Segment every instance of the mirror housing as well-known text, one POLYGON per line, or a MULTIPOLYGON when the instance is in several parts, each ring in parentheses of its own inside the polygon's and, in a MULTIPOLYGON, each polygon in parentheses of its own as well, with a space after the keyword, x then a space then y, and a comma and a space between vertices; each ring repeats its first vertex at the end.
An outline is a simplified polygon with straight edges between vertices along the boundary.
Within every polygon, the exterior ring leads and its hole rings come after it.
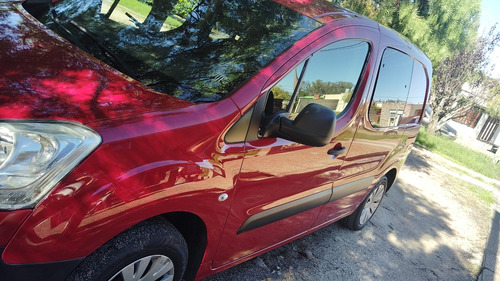
POLYGON ((293 121, 283 115, 283 113, 278 113, 265 125, 261 135, 264 137, 278 137, 307 145, 319 147, 327 145, 331 140, 335 130, 336 118, 334 111, 329 108, 322 105, 311 103, 306 106, 297 116, 293 121))

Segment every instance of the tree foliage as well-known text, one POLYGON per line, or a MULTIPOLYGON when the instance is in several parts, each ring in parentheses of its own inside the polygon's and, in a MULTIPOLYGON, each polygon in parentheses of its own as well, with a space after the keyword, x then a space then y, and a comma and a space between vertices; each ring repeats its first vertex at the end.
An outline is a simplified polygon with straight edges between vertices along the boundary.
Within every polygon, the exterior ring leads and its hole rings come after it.
POLYGON ((479 23, 480 7, 480 0, 463 1, 459 0, 380 0, 376 1, 368 0, 340 1, 335 1, 342 6, 367 16, 375 20, 384 25, 394 29, 408 38, 427 54, 434 66, 438 65, 440 61, 463 49, 475 40, 479 23))
POLYGON ((495 118, 496 118, 500 119, 500 81, 495 79, 489 79, 489 83, 487 83, 488 97, 486 105, 486 110, 489 115, 495 118))
POLYGON ((490 93, 488 83, 490 80, 485 74, 483 70, 488 67, 489 63, 487 56, 500 41, 500 33, 493 27, 487 36, 481 37, 471 44, 472 48, 466 48, 443 60, 439 64, 434 73, 434 79, 432 87, 431 104, 433 111, 430 117, 430 123, 428 129, 431 133, 436 131, 449 120, 453 118, 459 117, 465 113, 471 108, 477 105, 487 107, 490 93))
POLYGON ((306 81, 303 82, 299 91, 299 96, 314 96, 316 95, 321 96, 335 94, 340 94, 351 91, 353 84, 350 82, 340 81, 336 82, 317 80, 312 82, 306 81))
POLYGON ((289 100, 291 97, 292 93, 285 90, 279 85, 277 85, 272 89, 274 98, 277 99, 289 100))

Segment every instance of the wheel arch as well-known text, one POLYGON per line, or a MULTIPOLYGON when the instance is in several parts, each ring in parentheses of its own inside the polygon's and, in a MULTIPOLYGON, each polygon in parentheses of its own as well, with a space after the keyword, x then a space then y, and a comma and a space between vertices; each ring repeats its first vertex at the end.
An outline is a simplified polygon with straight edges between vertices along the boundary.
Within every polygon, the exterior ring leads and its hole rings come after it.
POLYGON ((174 212, 160 215, 165 218, 179 231, 186 241, 188 248, 188 264, 184 276, 184 280, 194 280, 199 268, 205 253, 207 245, 207 227, 203 220, 195 214, 186 212, 174 212))
MULTIPOLYGON (((205 253, 207 244, 207 229, 203 220, 195 214, 187 212, 170 212, 147 218, 139 222, 120 232, 111 239, 108 242, 114 239, 124 233, 148 221, 155 223, 161 222, 166 220, 179 232, 186 242, 188 250, 188 261, 186 269, 184 273, 183 280, 189 281, 195 278, 205 253)), ((76 264, 72 272, 78 269, 90 255, 83 259, 80 263, 76 264)), ((106 244, 103 244, 92 253, 93 254, 106 244)))
POLYGON ((385 175, 387 177, 388 181, 387 189, 386 192, 392 187, 396 179, 397 175, 397 170, 396 168, 392 168, 392 169, 388 171, 385 175))

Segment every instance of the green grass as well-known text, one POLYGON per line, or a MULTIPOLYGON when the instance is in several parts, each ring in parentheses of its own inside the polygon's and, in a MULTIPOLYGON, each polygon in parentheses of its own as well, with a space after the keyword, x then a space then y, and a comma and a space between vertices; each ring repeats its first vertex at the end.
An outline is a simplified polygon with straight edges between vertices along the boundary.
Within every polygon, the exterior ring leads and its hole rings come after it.
POLYGON ((491 192, 481 187, 468 183, 464 184, 466 189, 473 193, 476 198, 481 201, 487 203, 490 207, 494 202, 495 204, 495 200, 492 195, 491 192))
POLYGON ((464 174, 474 179, 482 182, 488 184, 492 183, 491 182, 487 180, 483 177, 481 177, 474 173, 470 173, 466 170, 463 169, 463 168, 455 166, 451 166, 447 167, 459 173, 464 174))
POLYGON ((495 165, 489 157, 481 153, 469 149, 442 136, 435 136, 428 133, 422 127, 417 137, 415 144, 425 148, 442 156, 451 160, 456 163, 479 173, 490 178, 496 179, 500 179, 500 164, 495 165))
MULTIPOLYGON (((138 13, 144 16, 145 17, 149 14, 152 8, 151 6, 145 3, 135 0, 120 0, 120 5, 138 13)), ((182 23, 182 22, 170 16, 166 19, 165 23, 171 26, 172 28, 176 28, 183 24, 182 23)))
POLYGON ((457 199, 461 201, 461 205, 470 207, 480 212, 482 217, 488 217, 495 202, 495 200, 491 192, 481 187, 468 182, 458 179, 451 178, 448 182, 450 187, 454 187, 449 190, 457 195, 457 199))
POLYGON ((145 16, 147 16, 151 10, 151 6, 147 4, 140 2, 136 0, 121 0, 119 4, 130 9, 136 12, 145 16))

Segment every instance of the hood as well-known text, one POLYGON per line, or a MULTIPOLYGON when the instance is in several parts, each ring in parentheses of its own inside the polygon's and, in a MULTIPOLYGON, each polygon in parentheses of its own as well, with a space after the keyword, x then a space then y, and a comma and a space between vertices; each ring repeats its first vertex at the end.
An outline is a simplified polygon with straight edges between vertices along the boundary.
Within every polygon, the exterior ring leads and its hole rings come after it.
POLYGON ((0 119, 52 119, 74 121, 85 123, 126 116, 141 114, 147 112, 184 107, 193 103, 157 92, 104 64, 63 39, 38 22, 18 4, 0 3, 0 119))

